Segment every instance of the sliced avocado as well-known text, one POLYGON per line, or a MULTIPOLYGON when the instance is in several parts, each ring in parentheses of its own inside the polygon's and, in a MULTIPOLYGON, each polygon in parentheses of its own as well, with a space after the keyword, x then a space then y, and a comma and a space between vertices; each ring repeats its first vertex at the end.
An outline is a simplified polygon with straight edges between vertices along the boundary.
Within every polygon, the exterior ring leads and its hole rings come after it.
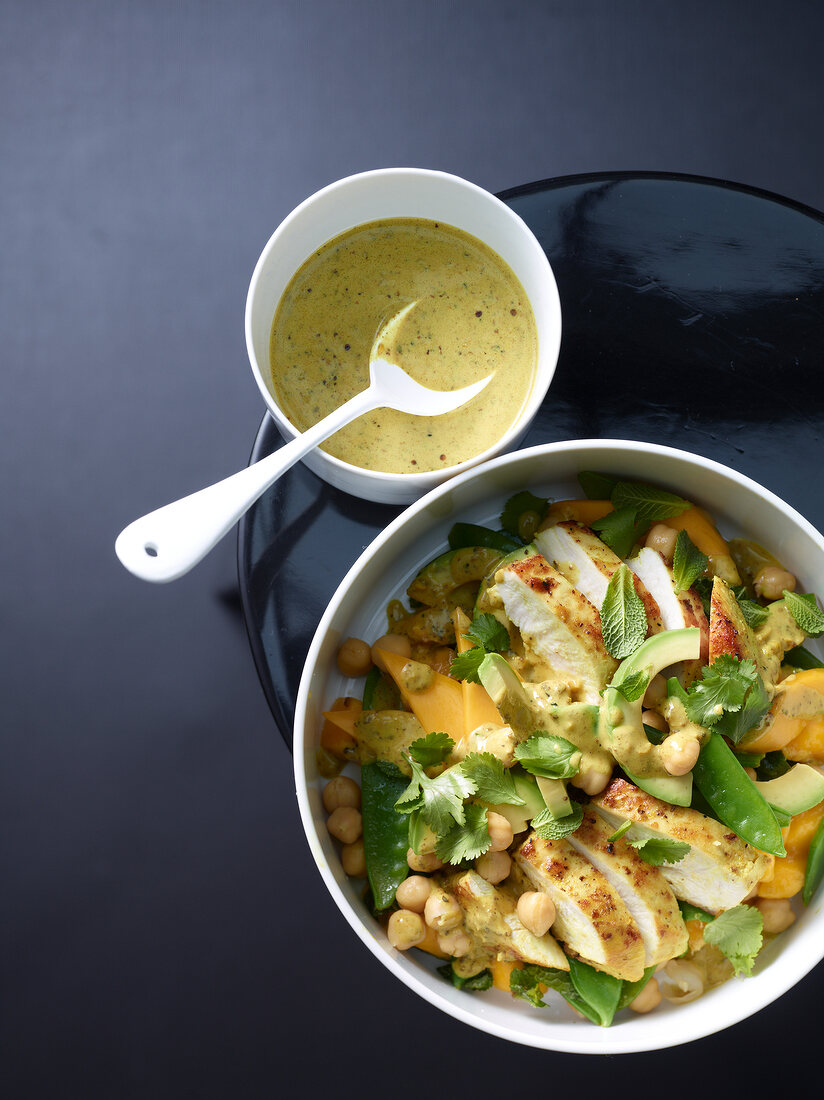
POLYGON ((755 781, 755 787, 771 805, 789 815, 799 814, 819 804, 824 798, 824 775, 815 768, 805 764, 799 763, 782 775, 774 779, 765 781, 755 781))
MULTIPOLYGON (((649 794, 675 805, 690 806, 693 776, 671 776, 660 761, 659 747, 650 744, 644 732, 642 719, 643 697, 629 702, 611 685, 605 690, 600 715, 599 735, 603 745, 610 750, 631 781, 649 794), (645 774, 639 774, 638 762, 646 760, 645 774)), ((696 660, 700 657, 701 631, 695 627, 661 632, 648 639, 629 657, 622 662, 613 679, 613 684, 620 683, 630 675, 640 671, 652 677, 671 665, 684 660, 696 660)))
POLYGON ((509 803, 490 805, 489 809, 502 815, 509 821, 514 833, 522 832, 527 829, 530 820, 545 808, 545 802, 534 778, 522 772, 512 772, 512 777, 514 781, 517 793, 524 801, 524 805, 520 806, 509 803))
POLYGON ((479 679, 502 716, 516 732, 527 732, 535 728, 532 713, 531 702, 518 675, 501 654, 489 653, 483 659, 478 670, 479 679))
POLYGON ((407 588, 407 595, 413 600, 427 607, 442 605, 453 590, 470 582, 476 584, 481 581, 502 557, 501 550, 482 546, 462 546, 444 552, 422 568, 407 588))
POLYGON ((545 805, 556 819, 568 816, 572 813, 573 806, 566 789, 566 784, 564 780, 538 776, 536 780, 539 789, 544 801, 545 805))

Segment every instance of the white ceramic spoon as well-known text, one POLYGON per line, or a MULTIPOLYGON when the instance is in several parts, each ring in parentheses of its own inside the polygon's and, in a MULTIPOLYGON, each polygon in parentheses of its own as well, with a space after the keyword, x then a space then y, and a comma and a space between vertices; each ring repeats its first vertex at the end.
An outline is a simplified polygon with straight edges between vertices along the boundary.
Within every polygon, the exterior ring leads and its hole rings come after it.
POLYGON ((185 574, 205 556, 273 482, 312 449, 362 414, 382 406, 421 416, 436 416, 455 410, 477 395, 490 382, 491 376, 464 388, 446 392, 431 390, 416 383, 402 369, 383 358, 402 319, 415 306, 413 302, 391 318, 381 329, 374 343, 370 360, 370 386, 318 423, 262 460, 215 484, 160 508, 133 522, 122 531, 115 543, 116 554, 125 568, 140 578, 152 582, 169 582, 185 574))

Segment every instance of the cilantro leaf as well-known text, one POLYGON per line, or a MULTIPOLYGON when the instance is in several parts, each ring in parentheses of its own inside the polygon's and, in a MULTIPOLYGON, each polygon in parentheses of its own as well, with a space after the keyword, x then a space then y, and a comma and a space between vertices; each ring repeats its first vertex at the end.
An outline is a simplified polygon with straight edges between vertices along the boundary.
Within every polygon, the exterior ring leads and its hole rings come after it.
POLYGON ((538 731, 525 742, 515 746, 514 754, 525 770, 535 775, 556 779, 566 779, 578 773, 582 754, 579 748, 561 736, 549 736, 545 731, 538 731))
POLYGON ((475 784, 477 798, 492 804, 504 803, 512 805, 525 805, 525 800, 518 794, 513 777, 502 761, 489 752, 474 752, 467 755, 461 763, 463 773, 475 784))
POLYGON ((618 557, 624 558, 628 557, 634 545, 649 526, 638 519, 634 508, 618 508, 599 519, 592 521, 590 526, 599 536, 602 541, 614 551, 618 557))
POLYGON ((618 692, 629 702, 635 701, 644 695, 649 684, 650 678, 648 674, 642 670, 638 670, 625 675, 622 679, 613 679, 609 686, 618 692))
POLYGON ((737 744, 750 730, 759 725, 770 709, 770 699, 767 693, 761 676, 756 672, 754 681, 746 695, 744 703, 739 711, 727 711, 715 725, 714 729, 729 739, 733 744, 737 744))
POLYGON ((763 919, 756 907, 740 904, 721 913, 707 924, 703 932, 705 942, 713 944, 726 956, 733 965, 736 974, 751 975, 755 959, 762 946, 763 919))
POLYGON ((810 636, 815 637, 824 633, 824 612, 819 608, 815 594, 800 594, 784 590, 783 596, 786 607, 800 629, 810 636))
POLYGON ((481 683, 478 672, 480 665, 487 654, 481 646, 474 646, 464 652, 455 656, 450 662, 449 675, 455 679, 475 683, 481 683))
POLYGON ((491 613, 481 613, 474 616, 473 620, 465 635, 469 639, 488 652, 503 652, 510 648, 510 639, 508 629, 491 613))
POLYGON ((667 491, 645 483, 618 481, 612 494, 611 499, 616 509, 627 507, 635 509, 637 520, 648 526, 654 523, 680 514, 692 505, 687 501, 667 491))
POLYGON ((514 535, 519 535, 519 520, 524 512, 536 512, 543 518, 549 503, 548 498, 541 498, 525 490, 514 495, 507 500, 500 516, 500 524, 503 529, 514 535))
POLYGON ((725 712, 741 710, 748 690, 755 681, 757 674, 753 660, 741 660, 728 654, 724 654, 702 670, 702 678, 694 682, 690 689, 685 705, 686 712, 690 720, 706 727, 714 725, 725 712))
POLYGON ((447 833, 453 823, 464 824, 464 799, 475 792, 474 784, 463 774, 460 765, 449 768, 433 779, 429 778, 415 759, 407 755, 413 774, 412 780, 406 790, 395 803, 395 807, 399 812, 408 813, 419 811, 424 822, 439 836, 447 833))
POLYGON ((462 977, 455 972, 453 964, 450 962, 436 968, 437 973, 446 981, 452 984, 455 988, 466 991, 485 991, 492 987, 493 979, 491 970, 487 968, 474 975, 466 978, 462 977))
POLYGON ((583 471, 578 474, 578 480, 585 495, 590 499, 610 500, 617 484, 617 479, 597 472, 589 471, 583 471))
POLYGON ((685 857, 690 850, 690 844, 662 836, 655 837, 645 837, 637 840, 628 838, 629 843, 633 847, 644 862, 654 866, 677 863, 685 857))
POLYGON ((431 732, 422 738, 418 738, 409 745, 409 753, 415 760, 425 768, 440 764, 448 757, 456 742, 444 732, 431 732))
POLYGON ((643 642, 648 629, 647 617, 643 602, 637 594, 630 571, 623 562, 610 579, 600 611, 604 644, 610 655, 617 659, 622 659, 633 653, 643 642))
POLYGON ((572 812, 561 818, 556 818, 548 808, 541 811, 533 818, 531 824, 538 838, 554 840, 563 838, 575 832, 583 821, 583 808, 580 803, 572 801, 572 812))
POLYGON ((453 825, 438 838, 435 847, 436 855, 445 863, 458 864, 468 860, 476 859, 489 849, 492 842, 488 829, 488 819, 487 808, 479 803, 468 802, 464 808, 464 821, 453 825))
POLYGON ((690 589, 696 580, 703 575, 707 567, 709 559, 693 543, 685 529, 678 532, 673 559, 673 576, 676 593, 690 589))

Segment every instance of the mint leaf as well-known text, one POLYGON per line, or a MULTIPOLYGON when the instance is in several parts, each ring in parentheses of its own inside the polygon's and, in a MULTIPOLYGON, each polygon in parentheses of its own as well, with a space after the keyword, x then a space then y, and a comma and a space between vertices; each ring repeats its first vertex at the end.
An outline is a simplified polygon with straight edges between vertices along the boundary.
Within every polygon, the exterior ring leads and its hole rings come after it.
POLYGON ((429 778, 416 760, 407 754, 406 758, 412 769, 413 776, 410 784, 395 804, 396 809, 404 814, 419 811, 424 822, 439 836, 447 833, 453 823, 464 824, 464 799, 475 792, 474 784, 462 773, 460 765, 449 768, 433 779, 429 778))
POLYGON ((478 671, 481 663, 486 655, 485 650, 481 647, 476 645, 462 653, 455 656, 450 662, 449 675, 455 679, 475 683, 480 683, 478 671))
POLYGON ((578 773, 582 754, 578 747, 562 737, 549 735, 543 731, 538 731, 525 742, 515 746, 514 754, 525 770, 535 775, 555 779, 566 779, 578 773))
POLYGON ((512 805, 525 805, 525 800, 519 795, 512 775, 505 767, 502 761, 489 752, 474 752, 467 755, 461 763, 462 771, 475 785, 477 798, 492 804, 504 803, 512 805))
POLYGON ((452 825, 436 842, 435 849, 436 854, 444 863, 459 864, 465 861, 476 859, 489 849, 491 842, 488 826, 487 808, 481 804, 469 802, 464 806, 464 822, 452 825))
POLYGON ((627 558, 635 544, 649 526, 642 521, 638 521, 636 510, 632 508, 618 508, 599 519, 592 521, 591 527, 605 544, 610 547, 619 558, 627 558))
POLYGON ((519 536, 519 521, 524 512, 536 512, 543 518, 549 503, 548 498, 541 498, 525 490, 510 497, 506 502, 500 517, 500 524, 503 529, 514 535, 519 536))
POLYGON ((448 757, 455 743, 451 737, 444 732, 431 732, 423 738, 418 738, 409 745, 409 753, 415 760, 425 768, 440 764, 448 757))
POLYGON ((784 590, 783 596, 786 607, 799 627, 810 636, 816 637, 824 632, 824 614, 819 607, 815 594, 800 594, 784 590))
POLYGON ((637 520, 648 526, 654 523, 680 514, 691 506, 689 502, 678 496, 660 488, 644 483, 619 481, 616 485, 611 497, 612 502, 616 509, 624 507, 635 508, 637 520))
POLYGON ((753 601, 746 598, 741 598, 737 601, 741 610, 748 625, 752 628, 756 628, 762 625, 766 621, 769 616, 769 612, 767 608, 753 601))
POLYGON ((641 670, 626 674, 622 679, 615 678, 608 686, 620 693, 628 702, 632 702, 642 697, 645 693, 650 681, 649 675, 641 670))
POLYGON ((706 925, 703 933, 705 942, 713 944, 726 956, 733 965, 736 974, 751 975, 755 959, 762 946, 763 919, 756 907, 740 904, 721 913, 706 925))
POLYGON ((510 648, 510 637, 507 629, 492 613, 482 613, 474 616, 472 623, 464 635, 487 652, 504 652, 510 648))
POLYGON ((757 674, 754 662, 750 660, 741 660, 728 654, 724 654, 702 670, 702 678, 692 684, 685 704, 686 713, 690 720, 706 727, 714 725, 725 712, 740 710, 749 689, 755 682, 757 674))
POLYGON ((555 840, 564 838, 577 830, 583 821, 583 808, 580 803, 572 801, 572 812, 561 818, 556 818, 548 808, 541 811, 532 820, 531 825, 537 837, 541 839, 555 840))
POLYGON ((615 659, 622 659, 633 653, 644 641, 648 628, 647 617, 643 602, 635 590, 632 574, 623 562, 610 579, 600 611, 604 643, 607 650, 615 659))
POLYGON ((690 589, 697 579, 705 572, 709 559, 694 544, 685 530, 681 530, 678 534, 675 547, 672 570, 675 589, 677 593, 690 589))
POLYGON ((690 844, 661 836, 659 837, 646 837, 636 840, 629 838, 629 842, 644 862, 654 866, 658 866, 680 862, 690 851, 690 844))
POLYGON ((808 650, 801 646, 797 646, 787 651, 784 655, 784 662, 794 668, 801 669, 820 668, 824 667, 824 662, 814 655, 808 650))
POLYGON ((583 471, 578 474, 578 480, 584 493, 589 499, 604 500, 610 500, 617 484, 617 479, 603 474, 591 471, 583 471))
POLYGON ((437 973, 456 988, 465 991, 485 991, 493 986, 493 978, 491 970, 487 968, 470 977, 464 978, 456 973, 451 962, 436 968, 437 973))

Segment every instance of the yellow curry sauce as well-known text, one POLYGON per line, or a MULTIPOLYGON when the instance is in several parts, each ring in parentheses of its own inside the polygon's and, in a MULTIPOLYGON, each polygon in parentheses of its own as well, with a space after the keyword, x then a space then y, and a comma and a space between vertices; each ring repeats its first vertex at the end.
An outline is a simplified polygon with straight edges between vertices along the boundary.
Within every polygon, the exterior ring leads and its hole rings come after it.
POLYGON ((366 414, 322 444, 325 451, 358 467, 397 473, 429 471, 453 465, 487 450, 514 423, 529 397, 535 372, 538 345, 535 320, 523 287, 508 265, 488 246, 454 227, 421 219, 389 219, 364 224, 336 237, 316 251, 297 272, 284 293, 274 318, 270 347, 270 363, 275 394, 287 418, 304 431, 369 385, 369 356, 379 328, 409 302, 417 302, 401 326, 387 356, 423 385, 442 390, 453 390, 494 375, 480 395, 455 412, 436 418, 416 417, 383 408, 366 414))

